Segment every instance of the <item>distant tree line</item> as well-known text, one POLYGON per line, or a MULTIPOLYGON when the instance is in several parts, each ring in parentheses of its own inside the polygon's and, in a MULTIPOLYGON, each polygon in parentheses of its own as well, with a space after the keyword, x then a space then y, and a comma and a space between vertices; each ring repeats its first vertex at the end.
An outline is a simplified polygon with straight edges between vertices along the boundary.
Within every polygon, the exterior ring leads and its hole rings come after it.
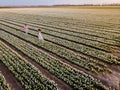
POLYGON ((52 5, 55 6, 120 6, 120 3, 113 3, 111 4, 86 4, 76 5, 68 4, 56 5, 52 5))
POLYGON ((120 6, 120 3, 115 3, 111 4, 88 4, 74 5, 67 4, 57 5, 48 6, 50 5, 45 5, 31 6, 0 6, 0 8, 21 8, 21 7, 25 8, 28 7, 26 8, 37 7, 47 7, 60 6, 120 6))

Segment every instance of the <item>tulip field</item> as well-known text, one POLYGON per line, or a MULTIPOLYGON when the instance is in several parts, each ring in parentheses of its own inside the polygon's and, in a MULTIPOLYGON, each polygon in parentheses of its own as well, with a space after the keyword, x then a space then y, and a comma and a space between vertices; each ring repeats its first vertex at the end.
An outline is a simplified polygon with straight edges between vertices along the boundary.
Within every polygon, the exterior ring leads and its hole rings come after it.
POLYGON ((92 9, 58 8, 15 8, 11 9, 0 9, 0 90, 120 90, 120 13, 120 9, 92 9), (39 40, 37 35, 38 33, 37 29, 41 29, 44 40, 39 40), (25 34, 23 27, 26 23, 29 27, 28 34, 25 34))

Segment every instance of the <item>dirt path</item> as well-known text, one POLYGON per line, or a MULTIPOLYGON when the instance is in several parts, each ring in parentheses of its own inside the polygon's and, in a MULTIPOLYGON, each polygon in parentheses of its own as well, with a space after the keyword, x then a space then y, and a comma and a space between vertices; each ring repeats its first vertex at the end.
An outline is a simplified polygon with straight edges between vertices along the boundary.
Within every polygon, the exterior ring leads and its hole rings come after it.
POLYGON ((108 85, 112 88, 109 90, 120 90, 120 66, 112 66, 110 67, 112 71, 112 73, 111 74, 107 73, 104 73, 98 76, 100 77, 108 82, 108 85), (118 69, 119 67, 119 71, 118 69))
POLYGON ((120 58, 120 52, 115 52, 117 53, 112 53, 115 55, 120 58))
POLYGON ((0 70, 4 76, 7 82, 10 86, 12 89, 13 90, 24 90, 22 87, 17 81, 13 75, 7 68, 4 64, 0 62, 0 70))
MULTIPOLYGON (((110 80, 114 82, 110 83, 117 87, 117 89, 115 90, 120 90, 120 66, 114 66, 116 65, 112 66, 108 66, 111 68, 112 72, 113 75, 106 74, 105 76, 103 75, 105 79, 105 77, 109 77, 108 80, 109 82, 110 80)), ((120 49, 115 52, 112 54, 120 58, 120 49)))

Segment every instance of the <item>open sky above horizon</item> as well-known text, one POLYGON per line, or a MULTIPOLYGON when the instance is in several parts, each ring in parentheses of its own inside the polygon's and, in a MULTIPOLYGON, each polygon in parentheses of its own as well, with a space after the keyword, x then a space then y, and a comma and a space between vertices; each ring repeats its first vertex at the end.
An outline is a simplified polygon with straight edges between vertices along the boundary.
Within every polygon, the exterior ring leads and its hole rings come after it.
POLYGON ((82 4, 107 4, 116 3, 120 3, 120 0, 0 0, 0 6, 17 6, 28 5, 26 6, 35 5, 54 5, 69 4, 77 5, 82 4))

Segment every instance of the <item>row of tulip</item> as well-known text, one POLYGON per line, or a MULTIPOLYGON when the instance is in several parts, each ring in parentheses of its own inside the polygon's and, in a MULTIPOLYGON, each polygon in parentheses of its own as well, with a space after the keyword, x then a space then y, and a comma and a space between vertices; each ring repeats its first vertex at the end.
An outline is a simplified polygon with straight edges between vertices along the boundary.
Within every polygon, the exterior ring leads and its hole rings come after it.
POLYGON ((45 42, 40 42, 35 36, 29 35, 26 36, 24 33, 19 30, 13 29, 9 27, 7 27, 3 25, 1 25, 1 29, 2 28, 6 31, 15 35, 18 35, 16 36, 25 40, 28 41, 36 46, 44 49, 53 53, 53 54, 57 55, 62 58, 81 67, 86 69, 87 70, 88 70, 97 74, 100 72, 106 71, 110 70, 106 67, 106 65, 99 61, 92 59, 86 58, 82 56, 68 50, 55 44, 49 43, 51 42, 43 41, 45 42))
MULTIPOLYGON (((120 59, 116 56, 112 55, 112 54, 101 51, 93 48, 87 47, 85 45, 81 45, 77 44, 79 45, 72 43, 71 43, 68 41, 58 39, 54 38, 56 39, 50 37, 50 36, 47 35, 47 39, 52 41, 53 42, 64 45, 65 47, 70 48, 85 54, 89 55, 93 57, 98 58, 105 62, 112 64, 120 64, 119 60, 120 62, 120 59), (66 46, 67 45, 69 46, 66 46)), ((20 28, 14 25, 11 25, 10 23, 9 27, 16 27, 14 28, 19 30, 20 28)), ((31 35, 32 33, 34 36, 37 32, 32 31, 31 35)))
MULTIPOLYGON (((57 88, 56 84, 52 81, 51 81, 42 75, 41 72, 36 69, 30 64, 26 62, 16 54, 7 47, 2 43, 0 41, 0 61, 5 64, 6 67, 8 68, 18 81, 19 82, 20 82, 22 86, 23 86, 25 90, 57 90, 57 88)), ((0 89, 1 90, 6 90, 4 89, 0 89)))
MULTIPOLYGON (((43 27, 33 24, 27 22, 28 25, 30 25, 30 26, 33 31, 33 28, 35 28, 34 31, 36 28, 40 28, 43 29, 44 33, 43 31, 43 34, 48 36, 45 37, 48 37, 48 40, 50 36, 51 36, 56 39, 58 38, 59 39, 61 40, 58 40, 56 41, 60 41, 62 40, 61 39, 64 40, 63 39, 69 41, 70 43, 73 43, 71 44, 69 44, 73 46, 72 44, 73 44, 75 43, 77 48, 77 45, 79 49, 79 45, 76 44, 81 44, 87 46, 97 49, 108 52, 110 52, 114 51, 114 48, 116 48, 115 43, 116 45, 115 41, 113 45, 113 42, 111 46, 108 44, 97 42, 98 41, 86 40, 86 39, 73 36, 72 35, 71 33, 70 35, 68 30, 67 33, 68 34, 66 34, 62 32, 60 31, 62 30, 56 29, 56 31, 53 27, 53 29, 46 27, 45 27, 41 26, 43 27)), ((18 21, 12 21, 14 20, 10 21, 9 19, 5 20, 2 21, 13 24, 16 26, 21 26, 19 27, 23 26, 23 24, 27 23, 23 21, 20 22, 20 20, 18 21)), ((34 33, 36 34, 35 31, 34 33)), ((65 42, 63 41, 61 42, 65 42)))
MULTIPOLYGON (((75 90, 82 90, 82 89, 86 90, 90 90, 94 89, 93 90, 97 88, 98 89, 106 90, 107 89, 102 83, 95 79, 91 76, 84 73, 75 69, 68 65, 45 54, 40 51, 36 48, 32 46, 26 42, 10 34, 3 31, 0 31, 0 38, 1 38, 9 43, 26 56, 30 58, 36 62, 41 66, 47 70, 52 74, 56 76, 58 78, 62 80, 69 85, 75 90)), ((21 74, 21 72, 26 70, 26 68, 28 68, 30 70, 28 67, 22 67, 18 70, 21 74), (21 68, 25 68, 23 69, 21 71, 21 68)), ((14 62, 14 63, 11 63, 15 65, 13 66, 17 66, 19 64, 17 59, 17 61, 12 60, 11 62, 15 61, 14 62), (15 63, 16 61, 18 63, 15 63)), ((6 61, 3 63, 7 64, 8 60, 4 60, 6 61)), ((12 57, 13 58, 17 58, 17 56, 15 57, 16 56, 12 57)), ((7 56, 6 58, 10 58, 10 57, 7 56)), ((33 75, 31 78, 34 77, 33 75)), ((26 39, 28 37, 27 35, 26 39)), ((10 50, 6 51, 9 52, 9 51, 10 50)), ((10 68, 12 66, 11 64, 10 68)), ((25 76, 24 73, 23 76, 25 76)), ((26 62, 22 63, 23 64, 26 62)), ((24 79, 23 77, 22 80, 24 79)))

